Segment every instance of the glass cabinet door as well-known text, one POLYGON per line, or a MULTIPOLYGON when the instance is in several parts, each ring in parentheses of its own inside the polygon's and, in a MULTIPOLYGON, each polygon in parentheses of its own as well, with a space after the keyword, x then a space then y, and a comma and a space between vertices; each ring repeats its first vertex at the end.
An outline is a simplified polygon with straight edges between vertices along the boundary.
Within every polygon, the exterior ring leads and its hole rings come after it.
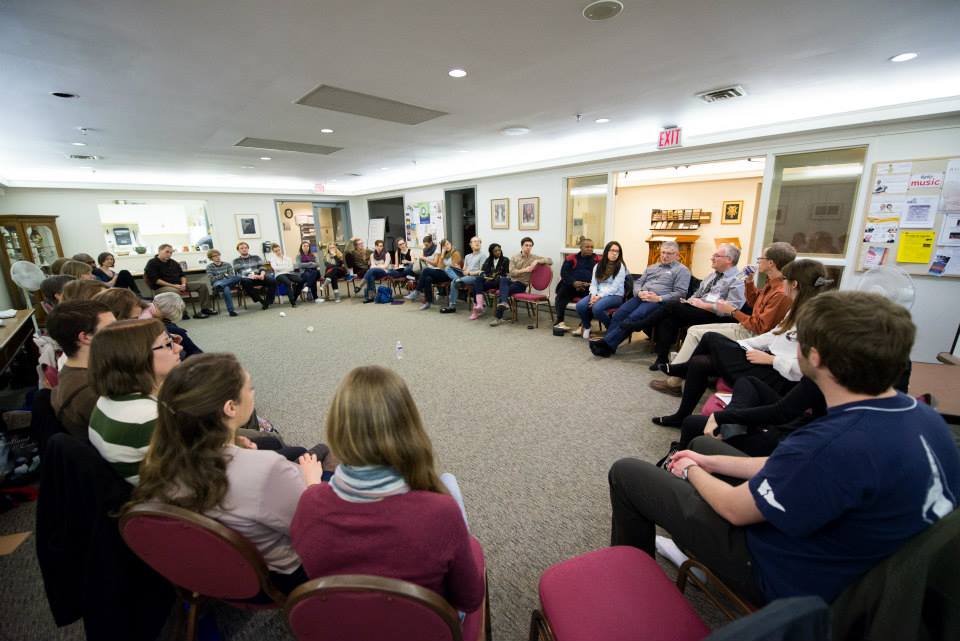
POLYGON ((8 259, 10 264, 25 259, 25 256, 16 224, 8 224, 0 227, 0 231, 3 237, 4 250, 8 259))
POLYGON ((57 249, 53 230, 51 225, 46 223, 32 223, 25 226, 25 232, 30 246, 33 262, 39 266, 45 273, 49 273, 49 266, 57 257, 57 249))

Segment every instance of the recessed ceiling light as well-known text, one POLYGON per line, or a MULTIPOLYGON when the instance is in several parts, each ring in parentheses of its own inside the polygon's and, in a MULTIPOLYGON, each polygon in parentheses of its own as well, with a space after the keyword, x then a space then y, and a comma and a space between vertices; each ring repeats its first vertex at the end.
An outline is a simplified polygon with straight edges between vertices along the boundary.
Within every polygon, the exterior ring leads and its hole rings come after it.
POLYGON ((272 160, 272 158, 267 156, 263 156, 259 158, 261 159, 259 160, 268 161, 272 160))
POLYGON ((919 55, 914 52, 906 52, 894 56, 889 59, 890 61, 895 63, 909 61, 914 59, 919 55))
POLYGON ((66 99, 78 98, 80 95, 68 92, 62 92, 58 91, 56 92, 51 92, 50 96, 51 95, 55 97, 66 99))
POLYGON ((610 118, 602 117, 601 118, 597 118, 594 122, 598 124, 605 124, 610 122, 610 118))
POLYGON ((86 146, 86 143, 82 142, 73 142, 71 143, 73 146, 82 147, 86 146))
POLYGON ((334 130, 330 128, 323 128, 319 131, 323 134, 330 134, 334 133, 334 130))
POLYGON ((381 167, 380 170, 389 170, 389 167, 381 167))
POLYGON ((531 131, 528 127, 522 126, 510 126, 502 129, 501 131, 504 135, 513 136, 518 136, 527 134, 531 131))
POLYGON ((469 153, 469 151, 465 149, 460 149, 459 148, 458 153, 469 153))
POLYGON ((249 165, 245 165, 241 167, 242 169, 249 170, 253 169, 256 167, 249 165))
POLYGON ((617 16, 622 12, 624 7, 623 3, 617 0, 598 0, 588 4, 582 11, 584 17, 589 20, 594 21, 600 21, 610 19, 617 16))
POLYGON ((448 75, 455 78, 461 78, 466 76, 467 74, 466 70, 457 68, 455 68, 448 71, 448 75))

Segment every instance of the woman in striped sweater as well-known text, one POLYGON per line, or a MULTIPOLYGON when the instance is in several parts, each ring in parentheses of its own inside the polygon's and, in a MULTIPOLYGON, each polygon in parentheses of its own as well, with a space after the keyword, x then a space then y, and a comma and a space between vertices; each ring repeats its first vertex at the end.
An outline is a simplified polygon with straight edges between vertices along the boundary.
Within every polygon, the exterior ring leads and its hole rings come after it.
POLYGON ((180 346, 168 335, 160 320, 120 320, 97 332, 90 347, 89 374, 92 385, 99 398, 91 415, 88 433, 90 441, 107 462, 130 483, 136 485, 139 479, 139 464, 145 455, 157 418, 156 396, 164 379, 171 370, 180 364, 180 346))

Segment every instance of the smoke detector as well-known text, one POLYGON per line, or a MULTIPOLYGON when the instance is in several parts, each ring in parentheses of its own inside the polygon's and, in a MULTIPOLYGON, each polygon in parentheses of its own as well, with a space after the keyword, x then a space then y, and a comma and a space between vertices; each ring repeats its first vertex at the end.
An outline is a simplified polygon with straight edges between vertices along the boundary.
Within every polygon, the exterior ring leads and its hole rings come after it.
POLYGON ((623 11, 624 7, 623 3, 618 0, 598 0, 588 4, 582 11, 584 17, 591 21, 601 21, 610 19, 615 17, 623 11))
POLYGON ((746 92, 742 86, 737 85, 707 91, 696 94, 696 97, 707 103, 711 103, 728 100, 745 96, 746 92))

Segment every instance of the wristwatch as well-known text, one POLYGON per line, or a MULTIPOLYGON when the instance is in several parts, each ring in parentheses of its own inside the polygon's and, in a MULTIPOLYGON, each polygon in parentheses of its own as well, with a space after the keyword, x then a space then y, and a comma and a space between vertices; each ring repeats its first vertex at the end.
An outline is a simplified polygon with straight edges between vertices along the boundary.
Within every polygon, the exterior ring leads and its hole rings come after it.
POLYGON ((692 464, 688 466, 682 471, 682 477, 684 481, 688 481, 688 474, 689 470, 693 467, 700 467, 696 464, 692 464))

